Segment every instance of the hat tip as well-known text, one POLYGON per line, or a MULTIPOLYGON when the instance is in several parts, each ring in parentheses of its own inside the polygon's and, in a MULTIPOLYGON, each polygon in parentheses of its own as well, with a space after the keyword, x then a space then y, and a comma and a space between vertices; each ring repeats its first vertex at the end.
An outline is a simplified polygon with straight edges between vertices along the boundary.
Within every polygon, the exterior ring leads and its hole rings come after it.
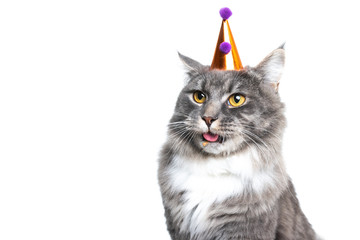
POLYGON ((225 7, 226 8, 221 8, 219 12, 220 12, 220 16, 221 16, 223 20, 227 20, 232 14, 232 12, 229 8, 225 7))

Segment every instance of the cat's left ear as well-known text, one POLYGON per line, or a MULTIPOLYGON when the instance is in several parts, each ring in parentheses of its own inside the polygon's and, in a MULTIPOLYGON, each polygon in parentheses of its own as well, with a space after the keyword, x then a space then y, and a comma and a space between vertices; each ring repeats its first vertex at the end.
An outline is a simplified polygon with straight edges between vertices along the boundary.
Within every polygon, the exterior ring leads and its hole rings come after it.
POLYGON ((204 67, 203 65, 196 61, 190 58, 183 55, 178 52, 179 57, 180 59, 183 63, 186 69, 188 74, 191 76, 198 74, 203 71, 204 67))
POLYGON ((271 85, 277 93, 285 62, 285 54, 284 45, 282 45, 282 46, 272 52, 266 57, 255 67, 255 71, 259 73, 260 74, 262 78, 264 83, 271 85))

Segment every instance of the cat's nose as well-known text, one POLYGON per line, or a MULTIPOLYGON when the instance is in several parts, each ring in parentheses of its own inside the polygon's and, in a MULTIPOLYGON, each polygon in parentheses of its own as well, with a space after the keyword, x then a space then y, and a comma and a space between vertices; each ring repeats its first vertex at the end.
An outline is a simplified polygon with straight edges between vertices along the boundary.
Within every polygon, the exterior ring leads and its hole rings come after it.
POLYGON ((203 116, 202 118, 205 122, 208 127, 210 127, 212 123, 216 120, 218 119, 214 117, 203 116))

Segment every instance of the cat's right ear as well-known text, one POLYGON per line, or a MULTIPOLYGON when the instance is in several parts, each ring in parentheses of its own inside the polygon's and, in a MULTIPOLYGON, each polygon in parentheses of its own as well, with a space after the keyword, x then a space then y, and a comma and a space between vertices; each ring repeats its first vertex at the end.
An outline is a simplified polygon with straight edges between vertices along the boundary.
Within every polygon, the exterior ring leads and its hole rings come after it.
POLYGON ((178 52, 179 57, 180 59, 183 63, 187 71, 187 73, 191 76, 189 77, 200 74, 203 71, 204 67, 203 65, 196 61, 186 56, 185 56, 178 52))

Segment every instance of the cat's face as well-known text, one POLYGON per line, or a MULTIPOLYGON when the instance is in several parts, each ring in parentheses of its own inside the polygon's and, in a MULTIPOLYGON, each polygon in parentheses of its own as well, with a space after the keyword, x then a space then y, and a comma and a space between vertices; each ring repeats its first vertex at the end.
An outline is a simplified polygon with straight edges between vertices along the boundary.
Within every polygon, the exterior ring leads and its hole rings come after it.
POLYGON ((190 147, 194 150, 205 154, 224 155, 239 151, 248 146, 258 146, 266 144, 265 139, 269 136, 273 137, 281 134, 284 125, 283 106, 277 93, 278 81, 281 75, 281 71, 284 61, 284 49, 277 49, 255 68, 250 68, 240 71, 222 71, 212 70, 184 56, 180 56, 189 70, 190 79, 179 95, 174 114, 169 125, 169 133, 176 147, 180 152, 182 147, 190 147))

